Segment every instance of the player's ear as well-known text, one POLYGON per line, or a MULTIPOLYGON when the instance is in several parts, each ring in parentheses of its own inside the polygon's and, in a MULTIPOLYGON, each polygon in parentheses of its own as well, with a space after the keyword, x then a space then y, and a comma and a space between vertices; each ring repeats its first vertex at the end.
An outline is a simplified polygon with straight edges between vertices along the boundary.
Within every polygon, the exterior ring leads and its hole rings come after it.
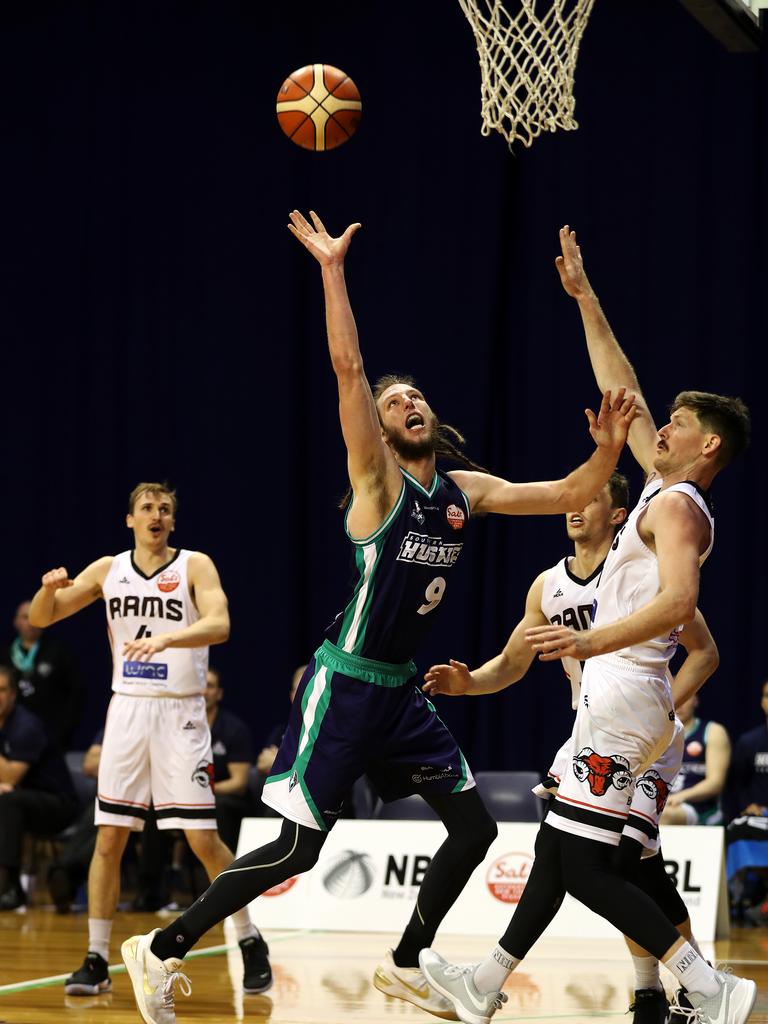
POLYGON ((134 523, 134 516, 129 512, 126 516, 126 525, 128 529, 133 529, 134 523))
POLYGON ((703 453, 708 457, 716 457, 722 444, 721 437, 718 435, 713 433, 706 435, 706 439, 703 448, 703 453))
POLYGON ((610 521, 612 525, 620 525, 624 523, 628 514, 628 509, 621 507, 612 511, 610 521))

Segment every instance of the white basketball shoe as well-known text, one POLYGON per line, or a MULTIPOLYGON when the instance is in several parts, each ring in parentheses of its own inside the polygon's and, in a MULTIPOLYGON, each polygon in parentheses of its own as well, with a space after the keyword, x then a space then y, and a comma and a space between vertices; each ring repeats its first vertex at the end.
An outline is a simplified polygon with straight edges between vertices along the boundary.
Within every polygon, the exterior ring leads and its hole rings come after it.
POLYGON ((425 949, 420 952, 419 961, 423 973, 430 987, 434 989, 451 1002, 459 1019, 466 1024, 488 1024, 492 1016, 507 1000, 507 996, 500 991, 481 993, 474 984, 474 975, 478 965, 455 965, 448 962, 432 949, 425 949))
POLYGON ((451 1002, 430 988, 421 970, 417 968, 400 968, 395 965, 392 950, 388 950, 383 963, 378 965, 373 976, 373 985, 384 994, 408 1001, 432 1014, 445 1020, 455 1021, 459 1020, 451 1002))
POLYGON ((146 1024, 176 1024, 173 987, 176 982, 185 996, 191 995, 191 982, 179 969, 183 961, 174 957, 163 961, 150 951, 150 945, 159 928, 145 935, 137 935, 126 940, 121 947, 122 957, 131 981, 138 1009, 146 1024))

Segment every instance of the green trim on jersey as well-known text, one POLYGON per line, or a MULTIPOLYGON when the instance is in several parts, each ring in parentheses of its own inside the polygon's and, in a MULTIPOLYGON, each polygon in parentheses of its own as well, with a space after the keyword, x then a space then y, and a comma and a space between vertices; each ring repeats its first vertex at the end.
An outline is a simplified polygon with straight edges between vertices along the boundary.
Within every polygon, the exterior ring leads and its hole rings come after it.
POLYGON ((350 503, 345 514, 344 523, 344 529, 350 541, 354 544, 360 546, 368 545, 377 539, 384 532, 388 529, 393 519, 398 513, 403 502, 406 490, 404 480, 396 502, 391 511, 382 523, 372 534, 365 538, 361 539, 356 539, 351 536, 347 524, 349 515, 352 508, 352 500, 350 503))
POLYGON ((355 553, 355 560, 360 576, 360 580, 353 599, 346 607, 339 633, 339 646, 346 647, 349 643, 352 648, 348 653, 355 654, 361 650, 364 643, 373 599, 375 574, 379 564, 385 538, 381 535, 376 541, 364 547, 356 546, 355 553))
POLYGON ((466 787, 468 779, 468 767, 463 754, 460 749, 459 751, 461 770, 461 777, 452 791, 454 793, 461 792, 466 787))
POLYGON ((413 661, 397 664, 382 662, 348 653, 326 639, 315 653, 316 664, 326 666, 331 672, 337 671, 354 678, 380 686, 392 688, 401 686, 416 675, 417 667, 413 661))
POLYGON ((264 784, 265 786, 269 784, 282 781, 285 779, 290 777, 293 773, 293 769, 292 768, 287 771, 276 775, 269 775, 266 779, 264 784))
POLYGON ((301 708, 302 714, 302 725, 297 746, 297 754, 291 770, 288 775, 296 774, 307 804, 320 828, 328 830, 314 803, 304 782, 304 772, 311 757, 322 722, 330 704, 332 673, 326 669, 324 687, 314 706, 313 718, 308 723, 308 706, 318 687, 318 676, 325 666, 317 666, 316 671, 307 683, 302 700, 301 708))
POLYGON ((432 498, 436 492, 440 484, 440 477, 435 469, 433 478, 428 489, 423 486, 417 479, 404 469, 400 467, 401 474, 408 479, 410 483, 428 497, 432 498))

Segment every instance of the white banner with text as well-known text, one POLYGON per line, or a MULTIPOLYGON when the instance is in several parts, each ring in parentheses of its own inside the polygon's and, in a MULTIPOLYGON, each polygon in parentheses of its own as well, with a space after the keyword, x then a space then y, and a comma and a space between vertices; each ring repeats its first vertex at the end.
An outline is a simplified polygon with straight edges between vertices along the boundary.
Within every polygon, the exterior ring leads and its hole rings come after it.
MULTIPOLYGON (((442 823, 430 821, 341 820, 333 827, 313 871, 290 878, 258 898, 251 906, 254 919, 262 927, 364 931, 401 932, 411 914, 419 886, 433 854, 446 836, 442 823)), ((454 934, 501 935, 514 911, 531 869, 538 824, 499 823, 498 837, 441 926, 441 930, 454 934)), ((723 831, 721 827, 668 827, 661 833, 665 864, 689 910, 694 934, 700 940, 711 940, 727 933, 727 898, 725 889, 723 831)), ((545 935, 551 937, 613 937, 616 933, 611 926, 568 896, 545 935)), ((243 820, 238 847, 238 856, 274 840, 280 830, 279 820, 251 818, 243 820)))

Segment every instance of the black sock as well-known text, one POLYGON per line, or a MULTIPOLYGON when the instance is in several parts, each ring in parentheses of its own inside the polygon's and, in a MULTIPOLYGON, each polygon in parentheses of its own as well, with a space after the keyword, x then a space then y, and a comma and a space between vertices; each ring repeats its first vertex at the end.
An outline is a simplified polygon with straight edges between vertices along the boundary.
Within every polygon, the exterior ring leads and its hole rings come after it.
POLYGON ((228 916, 245 906, 266 890, 292 876, 308 870, 315 864, 328 833, 284 820, 280 834, 276 841, 251 852, 236 860, 214 880, 206 891, 183 915, 156 935, 150 946, 151 951, 162 960, 183 957, 205 932, 228 916))

